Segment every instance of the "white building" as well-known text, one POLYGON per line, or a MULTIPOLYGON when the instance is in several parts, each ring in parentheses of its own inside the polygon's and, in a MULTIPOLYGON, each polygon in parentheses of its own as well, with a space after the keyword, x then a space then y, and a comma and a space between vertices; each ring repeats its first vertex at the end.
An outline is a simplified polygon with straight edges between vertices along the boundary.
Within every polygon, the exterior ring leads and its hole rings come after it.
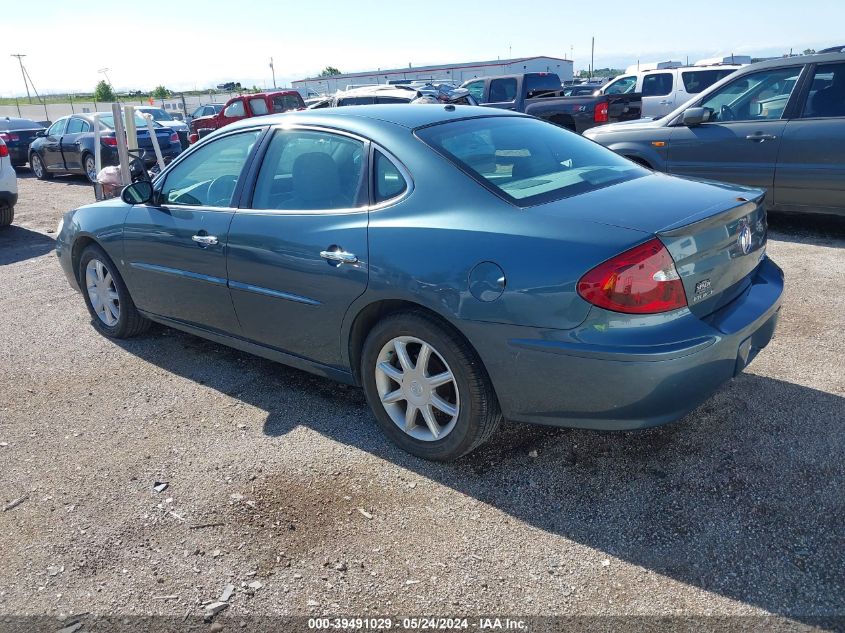
POLYGON ((405 68, 341 74, 333 76, 308 78, 292 82, 292 87, 300 91, 304 96, 314 94, 330 94, 348 87, 377 84, 397 83, 402 81, 431 80, 447 81, 458 84, 477 77, 524 73, 529 72, 548 72, 558 74, 562 82, 573 80, 573 61, 554 57, 539 56, 533 57, 442 65, 405 68))

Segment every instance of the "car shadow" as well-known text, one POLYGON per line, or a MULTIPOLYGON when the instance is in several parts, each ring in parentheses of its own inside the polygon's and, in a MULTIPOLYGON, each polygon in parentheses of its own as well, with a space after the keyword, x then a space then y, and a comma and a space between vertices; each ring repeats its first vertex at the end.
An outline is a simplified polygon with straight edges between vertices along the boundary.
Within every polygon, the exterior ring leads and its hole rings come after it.
POLYGON ((790 214, 772 212, 768 214, 769 235, 770 239, 780 241, 838 248, 845 248, 845 216, 818 215, 808 214, 790 214))
POLYGON ((715 396, 678 423, 645 431, 606 433, 505 423, 485 446, 452 464, 437 464, 418 459, 393 446, 378 429, 359 389, 339 384, 157 325, 146 338, 118 342, 124 349, 179 376, 196 381, 267 412, 263 433, 279 437, 302 425, 341 443, 356 447, 490 505, 538 529, 567 538, 674 579, 786 617, 808 622, 844 612, 842 556, 845 476, 845 436, 841 428, 845 398, 787 382, 745 373, 726 385, 715 396))
MULTIPOLYGON (((61 184, 72 186, 78 186, 93 187, 85 175, 68 174, 60 175, 56 174, 52 179, 46 182, 61 184)), ((15 168, 18 180, 37 180, 34 174, 28 166, 15 168)))
POLYGON ((49 252, 55 248, 55 240, 49 236, 13 224, 0 230, 0 265, 11 264, 37 257, 49 252))

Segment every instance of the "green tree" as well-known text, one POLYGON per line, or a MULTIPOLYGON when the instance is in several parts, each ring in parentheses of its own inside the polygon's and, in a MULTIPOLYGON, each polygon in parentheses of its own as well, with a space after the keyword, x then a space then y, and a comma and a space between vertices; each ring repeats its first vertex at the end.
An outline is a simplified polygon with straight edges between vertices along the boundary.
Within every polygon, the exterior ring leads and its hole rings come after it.
POLYGON ((340 70, 336 68, 331 66, 326 66, 320 74, 320 76, 325 77, 338 75, 342 74, 340 70))
POLYGON ((811 55, 816 53, 816 50, 811 48, 808 48, 803 51, 804 56, 805 55, 811 55))
POLYGON ((105 80, 101 80, 97 85, 94 92, 94 100, 100 102, 116 102, 116 97, 111 87, 105 80))
POLYGON ((157 99, 164 99, 170 97, 170 92, 164 85, 160 85, 155 87, 151 94, 151 96, 157 99))

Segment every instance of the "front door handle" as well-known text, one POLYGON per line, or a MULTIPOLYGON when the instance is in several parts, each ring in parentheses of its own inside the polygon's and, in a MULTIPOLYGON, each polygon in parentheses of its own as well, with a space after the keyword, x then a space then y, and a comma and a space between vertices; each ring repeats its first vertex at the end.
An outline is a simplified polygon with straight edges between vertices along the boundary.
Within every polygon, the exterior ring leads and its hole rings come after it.
POLYGON ((759 133, 755 133, 746 136, 746 140, 756 141, 760 142, 768 140, 776 140, 777 136, 769 134, 759 133))
POLYGON ((358 259, 356 255, 339 249, 322 250, 320 253, 321 258, 325 259, 331 262, 337 262, 341 264, 353 264, 358 262, 358 259))
POLYGON ((216 236, 208 235, 193 235, 192 240, 200 245, 200 246, 205 247, 219 244, 218 243, 218 239, 216 236))

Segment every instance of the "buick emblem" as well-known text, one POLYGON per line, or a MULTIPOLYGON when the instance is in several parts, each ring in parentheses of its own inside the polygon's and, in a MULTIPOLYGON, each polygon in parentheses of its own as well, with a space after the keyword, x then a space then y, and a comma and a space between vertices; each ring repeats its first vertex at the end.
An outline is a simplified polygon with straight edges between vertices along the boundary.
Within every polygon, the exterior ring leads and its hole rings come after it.
POLYGON ((737 242, 744 255, 745 254, 749 254, 752 249, 752 232, 749 224, 745 221, 743 221, 740 226, 738 234, 737 242))

